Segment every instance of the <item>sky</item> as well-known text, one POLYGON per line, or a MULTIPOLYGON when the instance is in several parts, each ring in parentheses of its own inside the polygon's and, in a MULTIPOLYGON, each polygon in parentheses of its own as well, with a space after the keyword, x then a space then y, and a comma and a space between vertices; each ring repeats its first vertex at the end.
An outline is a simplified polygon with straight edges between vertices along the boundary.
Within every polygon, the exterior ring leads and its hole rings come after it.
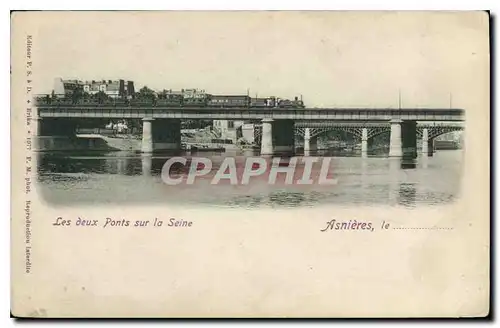
POLYGON ((488 18, 485 13, 350 12, 70 12, 37 12, 32 17, 34 76, 36 93, 50 93, 55 77, 89 80, 107 79, 134 80, 137 89, 145 85, 154 89, 200 88, 214 94, 246 94, 249 88, 251 96, 277 96, 290 98, 302 95, 307 107, 398 107, 400 92, 403 107, 450 107, 461 108, 472 107, 478 98, 486 95, 484 88, 489 83, 488 18))

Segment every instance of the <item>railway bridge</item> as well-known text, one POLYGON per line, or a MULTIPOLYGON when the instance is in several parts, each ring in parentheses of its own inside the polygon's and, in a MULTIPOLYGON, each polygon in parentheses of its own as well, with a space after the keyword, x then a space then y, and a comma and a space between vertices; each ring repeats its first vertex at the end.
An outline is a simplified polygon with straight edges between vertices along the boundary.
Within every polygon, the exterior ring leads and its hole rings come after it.
MULTIPOLYGON (((382 134, 391 133, 391 124, 380 122, 355 123, 335 122, 311 122, 304 121, 295 123, 295 135, 304 139, 304 151, 317 150, 317 142, 320 135, 330 131, 344 131, 350 133, 357 141, 361 143, 361 151, 362 155, 367 155, 371 143, 375 137, 382 134)), ((417 122, 416 129, 416 135, 417 141, 420 140, 421 152, 429 156, 433 156, 434 150, 434 140, 438 137, 444 134, 455 131, 464 131, 464 124, 461 122, 417 122)))
POLYGON ((314 149, 314 139, 326 128, 332 128, 339 124, 351 124, 343 127, 360 136, 363 144, 367 145, 368 140, 381 131, 390 131, 390 157, 416 156, 416 142, 418 134, 422 134, 422 140, 434 139, 433 130, 417 128, 417 122, 464 122, 464 110, 456 108, 403 108, 399 109, 383 108, 223 108, 207 107, 201 108, 171 107, 118 107, 110 106, 52 105, 38 102, 35 118, 35 135, 41 136, 60 135, 71 135, 77 129, 75 120, 132 119, 141 119, 143 124, 142 133, 142 152, 148 153, 157 150, 180 149, 180 120, 185 119, 260 121, 262 126, 261 139, 261 154, 266 155, 294 152, 296 128, 309 143, 308 149, 314 149))

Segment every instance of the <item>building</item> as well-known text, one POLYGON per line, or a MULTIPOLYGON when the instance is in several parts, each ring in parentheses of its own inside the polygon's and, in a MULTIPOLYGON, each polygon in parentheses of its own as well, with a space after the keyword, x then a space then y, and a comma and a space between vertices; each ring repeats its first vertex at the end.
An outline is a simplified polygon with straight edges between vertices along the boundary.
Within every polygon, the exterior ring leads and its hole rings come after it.
POLYGON ((244 121, 238 121, 218 120, 213 120, 213 128, 219 133, 221 138, 225 139, 229 139, 236 143, 238 139, 242 137, 242 126, 244 125, 244 121))
POLYGON ((61 78, 56 78, 54 82, 54 93, 58 96, 67 96, 71 95, 77 90, 83 93, 94 94, 102 91, 110 97, 115 98, 132 96, 135 92, 134 81, 116 80, 94 80, 90 81, 72 80, 64 80, 61 78))
POLYGON ((202 99, 206 97, 206 93, 205 90, 195 89, 184 89, 181 91, 183 95, 184 100, 185 99, 190 99, 194 98, 198 99, 202 99))
POLYGON ((246 142, 250 144, 254 144, 256 142, 255 135, 255 125, 251 123, 246 123, 241 126, 241 131, 242 137, 246 142))
POLYGON ((184 95, 183 91, 177 91, 170 89, 164 89, 161 93, 165 95, 179 96, 183 96, 184 95))
POLYGON ((64 80, 60 78, 56 78, 54 81, 54 86, 53 90, 55 95, 60 96, 70 95, 72 94, 77 90, 83 90, 83 82, 79 80, 64 80))

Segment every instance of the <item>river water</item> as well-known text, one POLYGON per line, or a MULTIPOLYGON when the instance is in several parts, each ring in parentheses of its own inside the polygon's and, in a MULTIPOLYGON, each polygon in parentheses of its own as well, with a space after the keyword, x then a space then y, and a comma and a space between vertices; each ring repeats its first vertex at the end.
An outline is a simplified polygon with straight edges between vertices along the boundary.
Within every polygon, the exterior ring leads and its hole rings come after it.
MULTIPOLYGON (((52 206, 96 205, 100 204, 117 205, 130 205, 165 204, 177 206, 201 206, 261 208, 266 207, 276 208, 333 204, 342 206, 365 205, 381 205, 411 207, 422 205, 435 206, 452 202, 459 197, 463 158, 463 150, 440 150, 435 153, 433 157, 419 156, 412 164, 398 159, 392 159, 385 156, 370 156, 364 159, 359 156, 335 155, 326 153, 314 154, 323 158, 330 158, 329 166, 337 184, 329 185, 321 185, 315 184, 304 186, 276 184, 271 186, 263 179, 257 179, 248 185, 211 185, 209 179, 200 179, 192 185, 182 184, 176 186, 168 185, 162 180, 161 173, 164 162, 173 155, 164 154, 146 155, 119 152, 99 153, 38 152, 38 181, 37 188, 46 202, 52 206)), ((213 159, 215 171, 227 154, 201 153, 196 155, 213 159)), ((178 173, 185 178, 186 173, 178 173)))

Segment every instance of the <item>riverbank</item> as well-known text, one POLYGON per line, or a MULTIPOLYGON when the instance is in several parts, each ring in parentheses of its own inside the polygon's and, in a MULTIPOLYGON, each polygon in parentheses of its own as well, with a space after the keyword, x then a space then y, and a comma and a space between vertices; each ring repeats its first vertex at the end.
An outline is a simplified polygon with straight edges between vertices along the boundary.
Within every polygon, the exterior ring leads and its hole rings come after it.
POLYGON ((85 150, 115 151, 121 150, 120 148, 116 148, 111 146, 104 138, 98 137, 94 137, 82 138, 78 136, 45 136, 41 137, 34 137, 33 150, 36 151, 62 151, 85 150))
MULTIPOLYGON (((75 136, 51 136, 35 137, 33 151, 72 151, 77 150, 100 151, 118 151, 141 152, 142 140, 134 136, 125 135, 115 136, 114 137, 96 134, 78 134, 75 136)), ((207 142, 182 142, 181 148, 185 150, 200 151, 236 151, 241 149, 233 144, 222 144, 207 142)))

